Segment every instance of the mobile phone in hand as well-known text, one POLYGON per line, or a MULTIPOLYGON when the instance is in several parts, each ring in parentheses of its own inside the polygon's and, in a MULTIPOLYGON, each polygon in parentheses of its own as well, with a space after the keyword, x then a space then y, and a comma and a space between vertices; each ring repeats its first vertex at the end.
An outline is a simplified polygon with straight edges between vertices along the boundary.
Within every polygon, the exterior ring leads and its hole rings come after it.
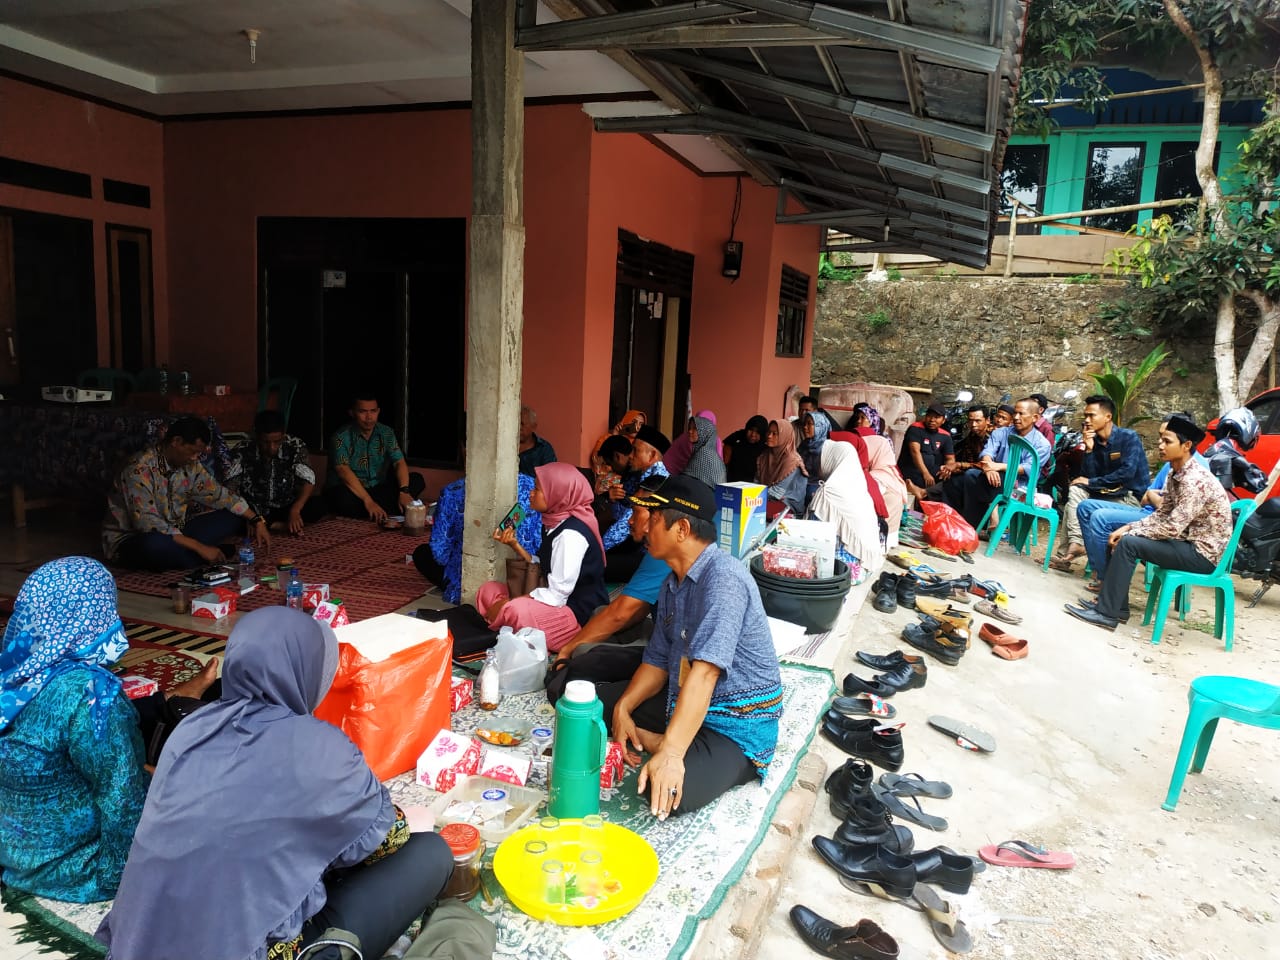
POLYGON ((525 513, 525 508, 518 502, 512 506, 498 526, 499 531, 506 529, 516 529, 524 519, 525 513))

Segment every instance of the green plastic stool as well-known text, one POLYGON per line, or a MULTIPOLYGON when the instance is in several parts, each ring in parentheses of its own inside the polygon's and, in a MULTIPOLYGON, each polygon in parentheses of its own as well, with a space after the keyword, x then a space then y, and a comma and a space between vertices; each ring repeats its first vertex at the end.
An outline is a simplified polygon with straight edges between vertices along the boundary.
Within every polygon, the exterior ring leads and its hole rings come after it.
POLYGON ((1151 644, 1158 644, 1164 628, 1170 602, 1179 591, 1182 595, 1177 598, 1180 616, 1184 619, 1190 603, 1189 598, 1191 587, 1200 586, 1215 589, 1215 608, 1214 637, 1224 640, 1224 649, 1229 652, 1233 647, 1235 594, 1230 569, 1244 525, 1257 507, 1255 500, 1239 500, 1231 504, 1235 519, 1233 532, 1215 569, 1207 574, 1197 574, 1180 570, 1165 569, 1155 564, 1148 564, 1149 568, 1154 568, 1153 581, 1143 619, 1144 625, 1150 623, 1154 610, 1156 618, 1152 633, 1151 644))
POLYGON ((992 531, 985 555, 991 557, 1006 531, 1010 532, 1010 541, 1017 553, 1031 552, 1027 539, 1036 542, 1038 535, 1036 528, 1038 518, 1048 521, 1047 549, 1042 569, 1047 572, 1052 551, 1051 546, 1055 541, 1059 517, 1056 510, 1036 507, 1033 502, 1040 471, 1039 457, 1032 445, 1019 436, 1010 435, 1007 462, 1012 467, 1005 470, 1002 491, 990 504, 978 526, 977 530, 985 530, 993 512, 999 510, 998 526, 992 531), (1029 468, 1025 476, 1026 494, 1031 503, 1016 499, 1015 494, 1018 483, 1017 465, 1021 464, 1023 454, 1028 456, 1029 468))
POLYGON ((1202 772, 1219 720, 1224 718, 1256 727, 1280 730, 1280 687, 1249 679, 1226 676, 1201 676, 1192 681, 1189 692, 1189 712, 1166 798, 1162 805, 1163 810, 1175 810, 1188 771, 1195 773, 1202 772))

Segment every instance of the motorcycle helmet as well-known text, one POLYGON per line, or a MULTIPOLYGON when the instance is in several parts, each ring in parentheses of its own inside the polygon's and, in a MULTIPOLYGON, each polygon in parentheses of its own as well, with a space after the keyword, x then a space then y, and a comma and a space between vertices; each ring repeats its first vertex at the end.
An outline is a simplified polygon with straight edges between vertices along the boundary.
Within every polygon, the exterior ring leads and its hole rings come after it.
POLYGON ((1254 447, 1259 438, 1260 430, 1256 417, 1249 408, 1242 407, 1231 410, 1222 415, 1215 430, 1215 438, 1219 440, 1228 436, 1234 436, 1242 449, 1247 451, 1254 447))

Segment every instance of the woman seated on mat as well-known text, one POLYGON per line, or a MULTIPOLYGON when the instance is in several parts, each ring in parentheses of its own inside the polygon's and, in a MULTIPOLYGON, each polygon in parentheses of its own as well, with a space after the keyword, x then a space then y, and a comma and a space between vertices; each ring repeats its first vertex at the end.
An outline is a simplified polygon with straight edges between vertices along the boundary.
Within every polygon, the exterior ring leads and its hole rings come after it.
POLYGON ((830 422, 825 416, 811 412, 804 412, 797 420, 803 439, 799 441, 797 451, 801 456, 808 478, 806 486, 806 504, 811 500, 817 489, 821 454, 830 432, 830 422))
POLYGON ((512 598, 506 584, 489 581, 477 590, 476 607, 484 614, 493 630, 507 625, 516 630, 528 626, 545 632, 548 650, 557 651, 573 638, 599 606, 609 603, 604 583, 605 552, 593 510, 591 486, 575 466, 564 463, 552 463, 535 468, 536 485, 529 501, 542 515, 545 533, 536 561, 518 541, 510 528, 495 531, 493 538, 510 546, 525 563, 538 562, 546 585, 534 589, 529 595, 512 598))
POLYGON ((332 684, 339 660, 334 632, 299 611, 277 606, 251 611, 237 623, 228 640, 221 700, 186 720, 169 741, 150 789, 115 902, 96 934, 114 960, 218 959, 289 960, 333 926, 358 934, 365 956, 380 957, 438 895, 453 869, 451 852, 437 833, 415 833, 351 741, 337 728, 310 715, 332 684))
POLYGON ((856 432, 865 437, 870 435, 883 436, 885 431, 882 418, 876 408, 865 402, 855 404, 846 428, 851 432, 856 432))
POLYGON ((898 469, 893 445, 886 436, 867 436, 862 438, 867 448, 869 476, 878 486, 884 503, 887 526, 887 545, 892 548, 898 546, 902 514, 909 500, 908 489, 898 469))
POLYGON ((70 556, 43 565, 30 575, 20 590, 0 648, 0 865, 7 885, 53 899, 87 902, 109 899, 115 892, 147 789, 144 746, 158 722, 171 725, 200 702, 196 698, 213 682, 216 660, 197 677, 166 694, 131 702, 123 694, 120 680, 107 669, 129 648, 117 609, 117 589, 111 574, 96 559, 70 556), (140 729, 140 714, 151 721, 140 729), (175 714, 179 702, 188 705, 175 714))
POLYGON ((690 447, 690 452, 679 474, 697 479, 713 488, 725 481, 725 466, 718 448, 720 442, 716 434, 715 421, 703 415, 711 412, 703 410, 703 413, 690 418, 687 431, 682 437, 690 447))
MULTIPOLYGON (((670 476, 676 476, 684 472, 694 451, 696 442, 686 431, 673 439, 670 447, 662 458, 670 476)), ((715 453, 718 458, 723 458, 723 444, 718 435, 718 424, 716 416, 709 408, 696 413, 690 420, 701 418, 710 422, 711 427, 709 432, 715 437, 715 453)))
POLYGON ((859 563, 861 570, 851 567, 851 575, 856 583, 867 573, 873 572, 883 564, 884 554, 878 521, 857 454, 852 445, 839 442, 826 443, 821 456, 819 476, 822 482, 813 500, 809 513, 812 518, 832 523, 837 527, 837 557, 850 564, 859 563))
POLYGON ((795 431, 789 421, 770 421, 765 440, 766 449, 757 459, 755 482, 768 486, 768 514, 771 518, 786 507, 798 516, 803 512, 807 478, 802 460, 796 449, 795 431))
POLYGON ((748 419, 743 429, 734 432, 724 439, 724 458, 726 466, 726 478, 728 482, 753 482, 755 478, 757 459, 765 449, 765 439, 770 423, 762 416, 757 414, 748 419))

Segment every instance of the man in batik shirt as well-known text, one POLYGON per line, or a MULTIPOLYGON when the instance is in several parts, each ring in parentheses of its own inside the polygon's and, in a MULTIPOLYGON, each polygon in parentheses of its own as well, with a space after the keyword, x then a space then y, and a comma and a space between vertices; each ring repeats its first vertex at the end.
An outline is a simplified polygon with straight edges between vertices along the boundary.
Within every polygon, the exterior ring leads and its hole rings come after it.
POLYGON ((301 439, 286 434, 284 418, 278 410, 262 410, 255 416, 253 441, 237 454, 228 473, 228 480, 234 482, 238 491, 273 528, 280 527, 295 535, 301 533, 305 523, 318 519, 325 512, 322 498, 312 496, 315 486, 315 474, 310 465, 307 448, 301 439))

